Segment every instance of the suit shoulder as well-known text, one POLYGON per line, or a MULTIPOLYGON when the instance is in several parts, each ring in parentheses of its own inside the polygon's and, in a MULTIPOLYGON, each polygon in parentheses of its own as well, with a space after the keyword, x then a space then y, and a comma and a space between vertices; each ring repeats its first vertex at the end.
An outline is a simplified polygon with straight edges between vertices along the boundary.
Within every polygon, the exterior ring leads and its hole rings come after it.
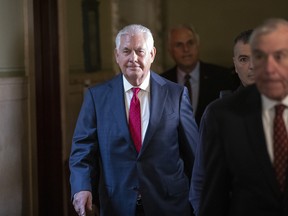
POLYGON ((109 89, 112 87, 110 86, 115 86, 121 84, 122 84, 123 80, 122 82, 122 77, 121 73, 119 74, 118 74, 110 79, 100 83, 94 85, 88 88, 93 92, 105 91, 105 89, 109 89))
POLYGON ((255 100, 257 100, 260 98, 259 93, 255 85, 251 85, 251 86, 246 87, 227 96, 216 100, 208 105, 209 109, 225 110, 225 108, 237 110, 241 110, 245 109, 252 104, 254 104, 255 100))
POLYGON ((208 127, 213 124, 216 123, 214 126, 227 130, 227 128, 231 128, 238 121, 245 119, 248 115, 250 119, 251 116, 259 115, 259 111, 261 111, 261 98, 259 92, 255 86, 251 86, 244 89, 238 92, 233 93, 226 97, 218 99, 210 103, 206 108, 202 116, 200 125, 201 131, 204 126, 208 127))
POLYGON ((172 85, 173 88, 174 86, 174 88, 178 86, 179 87, 183 86, 179 84, 168 78, 164 77, 160 74, 158 74, 154 72, 150 74, 153 75, 151 76, 161 84, 165 84, 169 86, 172 85))

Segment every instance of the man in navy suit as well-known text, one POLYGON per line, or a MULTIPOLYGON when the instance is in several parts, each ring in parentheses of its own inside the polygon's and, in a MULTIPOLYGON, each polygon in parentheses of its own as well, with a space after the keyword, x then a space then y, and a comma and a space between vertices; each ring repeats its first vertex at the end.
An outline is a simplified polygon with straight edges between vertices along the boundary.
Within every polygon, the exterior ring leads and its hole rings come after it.
POLYGON ((288 117, 288 21, 281 19, 270 19, 254 30, 250 39, 255 79, 255 85, 248 86, 230 96, 214 102, 208 106, 201 120, 200 133, 200 143, 197 148, 196 156, 193 170, 191 191, 190 198, 197 216, 282 216, 288 216, 288 137, 287 133, 288 117), (277 114, 279 107, 284 108, 284 112, 277 114), (278 120, 282 123, 281 127, 277 126, 278 120), (280 134, 282 142, 278 142, 280 134))
POLYGON ((192 215, 192 209, 188 197, 194 159, 194 153, 198 140, 198 128, 193 116, 192 108, 190 104, 187 89, 182 86, 167 80, 151 71, 150 67, 155 57, 156 52, 152 35, 149 29, 140 25, 130 25, 123 28, 118 34, 116 38, 115 58, 122 72, 111 80, 94 87, 88 88, 77 122, 73 138, 70 160, 71 177, 70 178, 74 208, 79 215, 84 215, 91 210, 92 201, 99 196, 100 206, 100 216, 133 216, 137 215, 156 216, 162 215, 171 216, 179 215, 188 216, 192 215), (129 131, 129 111, 130 103, 133 93, 133 88, 141 88, 138 94, 141 110, 141 147, 139 153, 132 140, 132 135, 129 131), (98 194, 93 193, 98 190, 98 194))
POLYGON ((203 113, 208 104, 219 97, 220 91, 225 90, 235 90, 239 84, 239 79, 237 75, 232 73, 230 69, 220 66, 200 61, 200 42, 198 33, 191 26, 185 25, 180 25, 169 30, 168 41, 169 52, 176 64, 174 67, 162 73, 162 76, 174 82, 184 85, 187 77, 189 85, 191 86, 191 92, 192 106, 197 124, 199 124, 203 113))

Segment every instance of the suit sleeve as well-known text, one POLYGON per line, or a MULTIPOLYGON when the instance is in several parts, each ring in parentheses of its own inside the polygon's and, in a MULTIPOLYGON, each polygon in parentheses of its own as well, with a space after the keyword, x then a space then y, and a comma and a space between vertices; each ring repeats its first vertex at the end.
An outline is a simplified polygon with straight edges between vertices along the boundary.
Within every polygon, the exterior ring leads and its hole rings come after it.
POLYGON ((220 121, 210 107, 205 112, 201 121, 200 130, 200 142, 197 148, 194 165, 189 198, 195 212, 196 216, 223 216, 228 215, 228 210, 230 187, 230 180, 227 163, 225 156, 225 150, 223 142, 221 138, 222 132, 218 123, 220 121))
POLYGON ((92 94, 89 88, 85 95, 85 96, 78 118, 75 129, 72 142, 71 152, 69 160, 70 172, 71 196, 80 191, 91 191, 94 197, 96 189, 96 176, 98 164, 97 161, 97 148, 98 144, 97 137, 96 112, 92 95, 92 94))
POLYGON ((184 165, 186 175, 188 176, 191 181, 192 169, 193 169, 194 157, 197 145, 198 145, 199 139, 198 127, 195 121, 188 93, 187 88, 185 87, 182 95, 180 107, 180 126, 179 130, 180 148, 182 158, 185 164, 184 165))

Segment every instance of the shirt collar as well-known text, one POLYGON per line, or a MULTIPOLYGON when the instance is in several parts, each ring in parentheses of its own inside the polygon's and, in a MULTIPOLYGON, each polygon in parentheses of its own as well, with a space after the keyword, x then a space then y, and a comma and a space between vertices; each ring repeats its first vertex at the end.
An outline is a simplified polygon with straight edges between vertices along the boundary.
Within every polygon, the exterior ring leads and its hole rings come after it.
MULTIPOLYGON (((141 90, 148 91, 149 93, 150 89, 150 71, 149 71, 146 77, 140 86, 138 86, 141 90)), ((136 86, 131 85, 128 81, 124 75, 122 75, 123 77, 123 81, 124 91, 126 92, 135 87, 136 86)))
POLYGON ((282 104, 283 104, 288 107, 288 96, 287 96, 280 102, 275 100, 271 100, 271 99, 262 94, 261 93, 262 104, 263 110, 269 110, 273 108, 274 108, 274 106, 281 103, 282 104))
MULTIPOLYGON (((195 81, 199 80, 200 70, 200 62, 198 61, 194 69, 190 72, 189 73, 190 77, 191 75, 192 80, 197 80, 195 81)), ((178 67, 177 68, 178 74, 181 78, 181 80, 184 80, 184 78, 187 73, 183 71, 178 67)))

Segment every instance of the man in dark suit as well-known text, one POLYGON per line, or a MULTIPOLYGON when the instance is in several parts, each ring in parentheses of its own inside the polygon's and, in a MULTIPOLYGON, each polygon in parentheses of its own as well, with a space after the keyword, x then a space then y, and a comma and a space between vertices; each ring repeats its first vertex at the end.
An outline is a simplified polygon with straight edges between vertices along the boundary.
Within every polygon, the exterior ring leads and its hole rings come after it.
POLYGON ((253 31, 254 30, 251 29, 243 31, 242 32, 238 34, 234 40, 233 54, 233 60, 235 72, 236 72, 240 80, 240 85, 238 88, 242 89, 242 88, 252 84, 254 83, 254 76, 253 65, 251 57, 251 50, 249 42, 250 37, 253 31))
POLYGON ((239 83, 238 77, 233 75, 231 71, 227 68, 220 66, 203 62, 199 58, 199 48, 200 44, 199 40, 199 36, 193 28, 185 25, 181 25, 171 29, 168 36, 168 41, 169 53, 177 65, 161 74, 164 77, 174 82, 185 85, 185 83, 191 86, 190 93, 189 91, 191 97, 193 110, 195 115, 196 122, 199 124, 202 115, 207 105, 214 100, 218 98, 221 90, 235 90, 239 83))
MULTIPOLYGON (((254 83, 254 76, 253 65, 251 57, 251 50, 249 42, 249 39, 253 31, 252 29, 251 29, 240 32, 234 39, 233 54, 233 61, 234 65, 233 70, 237 75, 239 78, 240 82, 239 87, 235 90, 238 91, 254 83)), ((220 92, 220 97, 227 96, 233 93, 233 91, 229 90, 225 90, 220 92)))
POLYGON ((178 215, 185 216, 192 216, 192 209, 188 197, 194 159, 194 153, 198 140, 198 128, 193 116, 187 89, 182 86, 165 79, 149 69, 155 57, 156 52, 152 35, 149 29, 140 25, 130 25, 125 27, 117 34, 116 41, 115 58, 122 72, 111 80, 94 87, 88 88, 77 122, 73 138, 70 160, 71 177, 70 178, 74 208, 81 215, 85 215, 87 210, 91 210, 92 201, 97 195, 92 196, 94 191, 99 191, 100 207, 100 216, 157 216, 161 215, 172 216, 178 215))
POLYGON ((287 134, 288 116, 288 21, 281 19, 270 19, 253 31, 250 40, 256 85, 249 86, 231 96, 214 102, 207 107, 202 119, 200 129, 200 144, 198 145, 192 178, 190 198, 197 216, 271 216, 288 216, 288 172, 287 168, 288 162, 288 138, 287 134))

